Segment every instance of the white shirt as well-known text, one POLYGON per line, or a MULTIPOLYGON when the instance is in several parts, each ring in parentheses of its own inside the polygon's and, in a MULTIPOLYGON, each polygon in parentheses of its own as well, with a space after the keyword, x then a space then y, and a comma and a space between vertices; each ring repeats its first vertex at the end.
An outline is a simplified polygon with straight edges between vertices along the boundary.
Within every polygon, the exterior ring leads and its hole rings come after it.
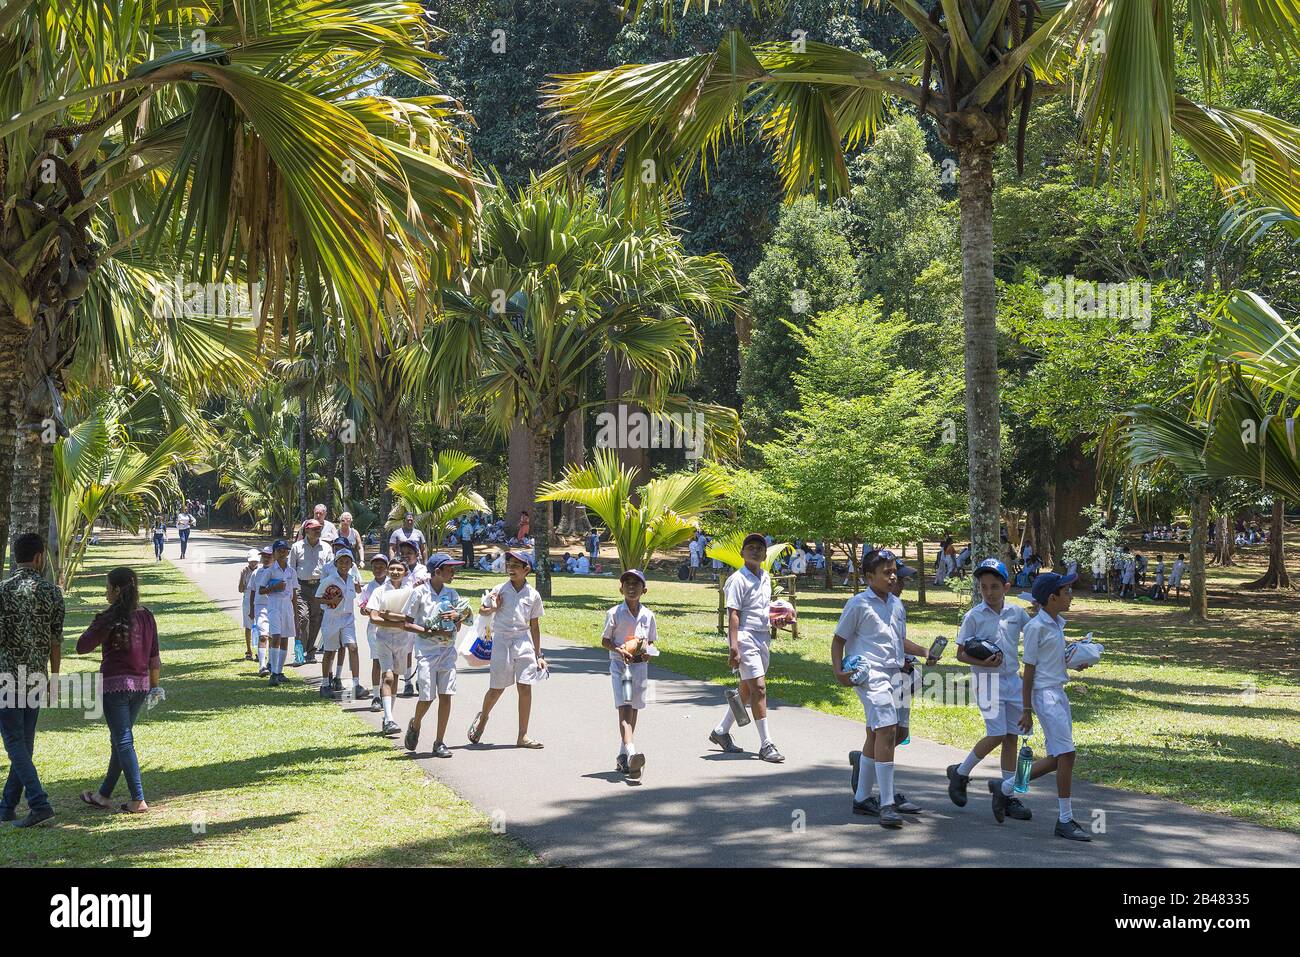
MULTIPOLYGON (((392 611, 385 598, 391 593, 407 589, 405 584, 395 588, 390 579, 385 578, 383 584, 373 590, 367 601, 369 610, 382 611, 392 611)), ((406 634, 405 629, 400 626, 388 625, 380 625, 371 621, 375 628, 376 637, 388 640, 396 640, 401 638, 406 634)))
POLYGON ((491 563, 490 570, 495 573, 499 573, 504 572, 505 566, 505 558, 504 554, 499 554, 491 563))
MULTIPOLYGON (((375 591, 388 580, 384 579, 374 579, 366 583, 362 590, 359 605, 362 611, 368 611, 368 602, 375 591)), ((377 625, 374 621, 370 620, 367 613, 367 637, 372 643, 375 638, 377 625)))
POLYGON ((1023 660, 1025 665, 1035 665, 1034 689, 1063 686, 1068 679, 1066 671, 1064 627, 1067 621, 1063 618, 1053 619, 1045 610, 1041 610, 1025 627, 1023 635, 1023 660))
POLYGON ((797 550, 794 555, 791 561, 791 570, 796 574, 802 574, 806 572, 808 564, 806 554, 801 550, 797 550))
POLYGON ((460 610, 463 622, 469 621, 471 614, 468 604, 451 585, 443 585, 440 591, 435 592, 430 582, 413 589, 402 612, 416 624, 435 629, 437 633, 428 635, 416 634, 417 639, 444 645, 454 640, 459 625, 444 621, 440 617, 443 610, 460 610))
POLYGON ((1174 562, 1171 575, 1171 584, 1176 585, 1180 584, 1185 565, 1183 560, 1179 559, 1174 562))
POLYGON ((298 577, 292 565, 282 568, 277 561, 273 561, 270 565, 260 571, 261 576, 258 587, 268 587, 283 581, 287 585, 283 590, 273 593, 259 596, 267 606, 290 603, 294 592, 299 586, 298 577))
POLYGON ((770 640, 771 626, 769 614, 772 591, 771 580, 766 571, 761 568, 756 576, 744 565, 728 577, 724 588, 726 607, 739 612, 739 626, 738 631, 763 641, 770 640))
POLYGON ((1134 562, 1130 559, 1125 561, 1122 568, 1121 579, 1121 584, 1130 584, 1134 582, 1135 568, 1134 562))
MULTIPOLYGON (((643 604, 639 606, 637 614, 633 616, 625 601, 608 610, 601 639, 612 639, 616 645, 622 646, 632 637, 643 639, 648 643, 654 643, 657 639, 657 627, 654 613, 643 604)), ((622 661, 622 656, 615 650, 610 650, 610 659, 622 661)))
POLYGON ((482 614, 491 615, 494 635, 517 637, 530 634, 530 621, 541 618, 544 610, 541 596, 526 581, 521 588, 517 589, 508 580, 484 594, 482 614), (501 609, 491 610, 492 600, 497 594, 502 597, 501 609))
POLYGON ((430 579, 430 575, 428 571, 427 566, 421 563, 415 563, 411 567, 403 579, 403 587, 413 588, 428 583, 430 579))
POLYGON ((342 598, 337 607, 333 609, 322 603, 322 611, 323 621, 333 625, 354 619, 354 605, 360 583, 360 578, 356 568, 350 568, 346 578, 340 575, 336 567, 331 565, 322 575, 315 593, 316 597, 323 597, 330 587, 337 587, 342 593, 342 598))
POLYGON ((305 539, 295 542, 291 547, 288 562, 298 575, 299 579, 308 581, 320 579, 329 567, 332 567, 333 553, 332 549, 324 543, 323 539, 318 539, 316 545, 311 545, 305 539))
POLYGON ((193 517, 187 512, 180 512, 177 517, 176 524, 178 530, 183 530, 190 529, 193 524, 193 517))
POLYGON ((702 547, 697 539, 692 539, 688 546, 691 564, 698 565, 701 559, 702 547))
POLYGON ((580 554, 574 563, 574 574, 586 575, 590 573, 590 561, 586 554, 580 554))
POLYGON ((1018 700, 1022 690, 1018 653, 1021 632, 1031 619, 1022 607, 1005 603, 1001 612, 995 612, 987 603, 982 601, 965 614, 955 641, 959 645, 965 645, 971 638, 979 638, 995 644, 1003 654, 1003 664, 996 669, 971 665, 971 672, 974 677, 995 673, 999 675, 998 684, 998 697, 1003 700, 1018 700))
POLYGON ((254 616, 260 608, 266 607, 270 596, 259 594, 259 588, 266 582, 268 566, 260 566, 250 574, 246 587, 246 593, 253 594, 253 606, 254 616))
POLYGON ((890 592, 883 600, 871 587, 847 600, 833 634, 845 640, 845 659, 859 654, 871 665, 882 668, 902 668, 905 655, 906 617, 901 600, 890 592))

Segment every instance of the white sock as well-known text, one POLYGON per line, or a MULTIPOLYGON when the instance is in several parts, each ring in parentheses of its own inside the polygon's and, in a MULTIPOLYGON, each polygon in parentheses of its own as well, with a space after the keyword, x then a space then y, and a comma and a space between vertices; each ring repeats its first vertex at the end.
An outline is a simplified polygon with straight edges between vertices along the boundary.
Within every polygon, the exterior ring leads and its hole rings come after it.
POLYGON ((389 721, 393 721, 393 697, 389 696, 382 696, 381 700, 382 704, 384 720, 389 721))
POLYGON ((340 655, 335 664, 334 673, 334 678, 341 678, 344 668, 344 661, 340 655))
POLYGON ((760 747, 764 746, 772 742, 768 732, 767 722, 768 718, 755 719, 756 728, 760 738, 760 747))
POLYGON ((876 761, 876 769, 880 790, 880 802, 882 807, 894 803, 894 788, 893 784, 894 762, 882 762, 876 761))
POLYGON ((1013 780, 1015 775, 1015 771, 1009 771, 1002 769, 1001 771, 1002 781, 1013 780))
POLYGON ((725 734, 729 732, 735 721, 734 717, 729 708, 719 725, 715 728, 715 732, 719 734, 725 734))
POLYGON ((1015 779, 1013 774, 1013 776, 1004 779, 1001 785, 1001 791, 1004 796, 1010 796, 1013 792, 1015 779))
POLYGON ((637 751, 635 744, 633 742, 629 742, 627 746, 627 753, 629 757, 636 755, 637 751))
POLYGON ((265 647, 259 646, 257 652, 257 659, 259 663, 259 668, 267 666, 267 650, 265 647))
POLYGON ((1058 798, 1059 818, 1060 822, 1065 823, 1073 820, 1072 813, 1072 802, 1071 798, 1058 798))
POLYGON ((621 743, 619 752, 620 756, 625 756, 629 754, 628 744, 624 743, 621 743))
POLYGON ((278 646, 271 649, 269 667, 272 674, 279 673, 279 664, 280 658, 282 651, 278 646))
POLYGON ((968 776, 981 759, 973 749, 963 760, 957 768, 959 775, 968 776))
POLYGON ((870 795, 876 779, 876 765, 875 760, 862 753, 859 760, 859 772, 858 785, 854 798, 858 803, 865 801, 870 795))

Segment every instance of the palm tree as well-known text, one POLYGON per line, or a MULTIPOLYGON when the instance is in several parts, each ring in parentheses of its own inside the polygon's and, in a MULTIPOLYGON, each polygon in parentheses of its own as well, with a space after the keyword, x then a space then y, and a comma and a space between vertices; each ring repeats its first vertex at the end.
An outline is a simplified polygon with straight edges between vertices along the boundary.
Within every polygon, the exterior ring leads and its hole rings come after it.
POLYGON ((622 569, 646 569, 655 552, 669 550, 687 541, 694 532, 697 519, 711 509, 727 491, 727 483, 719 473, 709 470, 678 473, 657 478, 638 488, 635 502, 633 492, 639 470, 622 465, 614 449, 596 449, 589 465, 567 468, 559 481, 545 484, 538 489, 537 502, 570 502, 584 506, 604 521, 618 553, 622 569))
POLYGON ((438 88, 428 65, 437 31, 418 2, 365 3, 348 0, 139 0, 126 6, 110 0, 8 0, 0 8, 0 117, 0 351, 19 360, 0 364, 0 506, 10 534, 34 528, 46 493, 38 470, 42 433, 61 424, 61 393, 82 341, 76 318, 92 276, 125 251, 172 243, 186 254, 178 281, 260 283, 265 289, 256 319, 258 340, 292 331, 299 295, 321 308, 326 299, 353 322, 376 322, 379 302, 387 315, 418 319, 429 307, 422 290, 438 286, 462 258, 476 197, 454 104, 438 95, 402 100, 366 94, 374 72, 381 65, 438 88))
POLYGON ((198 445, 185 427, 178 428, 149 449, 132 442, 121 420, 121 410, 110 400, 99 405, 89 417, 71 427, 68 437, 60 439, 53 449, 53 514, 57 532, 57 546, 51 550, 55 557, 54 578, 65 589, 83 562, 86 547, 97 522, 109 522, 121 528, 139 529, 179 494, 174 475, 175 467, 198 460, 198 445))
POLYGON ((893 104, 905 104, 935 120, 942 143, 957 154, 965 337, 965 372, 971 529, 975 555, 997 555, 999 541, 1000 443, 992 200, 994 156, 1013 136, 1021 159, 1027 119, 1033 104, 1049 97, 1074 96, 1097 156, 1141 187, 1143 224, 1150 198, 1171 196, 1174 134, 1204 163, 1221 189, 1270 201, 1300 213, 1300 129, 1257 111, 1198 104, 1176 88, 1175 66, 1188 36, 1207 89, 1215 90, 1238 45, 1252 44, 1286 56, 1300 49, 1300 23, 1291 0, 1265 0, 1243 5, 1211 0, 1193 3, 1187 29, 1176 28, 1177 5, 1139 0, 939 0, 929 11, 917 0, 888 0, 917 33, 895 62, 881 70, 867 53, 799 40, 750 45, 736 32, 729 33, 715 51, 672 61, 556 77, 545 93, 567 161, 563 169, 580 176, 601 168, 635 198, 665 184, 678 187, 691 170, 717 157, 719 144, 756 118, 773 144, 777 166, 790 197, 812 186, 835 198, 849 188, 845 152, 870 139, 893 104))
POLYGON ((449 522, 468 512, 487 510, 487 504, 479 494, 470 489, 456 487, 456 483, 468 472, 480 464, 476 459, 460 451, 446 450, 438 454, 429 479, 418 478, 413 467, 405 465, 393 472, 387 484, 394 497, 394 503, 384 530, 386 535, 402 524, 404 514, 409 511, 415 515, 415 524, 424 534, 431 548, 441 547, 449 522))
MULTIPOLYGON (((718 318, 737 306, 740 290, 726 261, 718 256, 688 256, 662 210, 635 216, 604 208, 592 193, 533 184, 512 192, 500 184, 485 207, 473 262, 460 288, 445 295, 446 314, 429 326, 404 363, 412 389, 433 395, 437 412, 448 418, 464 405, 483 409, 488 425, 502 435, 521 422, 530 437, 535 487, 550 480, 552 440, 572 413, 601 403, 580 388, 588 371, 612 353, 627 361, 635 374, 625 400, 658 410, 670 399, 670 390, 696 362, 700 343, 691 315, 718 318)), ((537 589, 549 596, 550 506, 534 509, 530 531, 535 539, 537 589)))
MULTIPOLYGON (((218 508, 233 500, 260 525, 269 526, 272 537, 281 538, 292 532, 297 513, 299 463, 296 449, 280 439, 263 445, 251 456, 239 455, 234 468, 221 474, 220 484, 227 489, 215 503, 218 508)), ((314 471, 308 471, 308 478, 312 484, 320 483, 323 477, 314 471)), ((320 463, 309 460, 309 469, 320 463)))

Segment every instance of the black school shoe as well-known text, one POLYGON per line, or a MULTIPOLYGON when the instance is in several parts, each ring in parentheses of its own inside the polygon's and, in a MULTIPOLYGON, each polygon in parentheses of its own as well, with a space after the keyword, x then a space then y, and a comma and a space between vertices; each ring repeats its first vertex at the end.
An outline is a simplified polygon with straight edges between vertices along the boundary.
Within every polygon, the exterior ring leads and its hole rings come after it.
POLYGON ((46 824, 55 817, 55 812, 51 807, 47 807, 39 811, 30 811, 24 818, 14 821, 12 827, 22 829, 42 826, 46 824))
POLYGON ((947 767, 948 789, 948 794, 953 804, 963 808, 967 803, 967 788, 970 776, 961 774, 958 770, 959 766, 955 764, 947 767))
POLYGON ((645 754, 638 752, 628 758, 628 769, 627 776, 633 780, 639 780, 641 776, 645 763, 645 754))
POLYGON ((385 736, 391 736, 400 733, 401 729, 394 721, 388 720, 384 720, 381 726, 381 734, 385 736))
POLYGON ((441 740, 435 743, 431 756, 438 758, 452 758, 453 754, 441 740))
POLYGON ((1001 787, 1001 783, 996 781, 989 781, 988 786, 991 796, 992 811, 996 821, 1000 824, 1004 822, 1006 812, 1007 798, 1002 792, 1001 787))
POLYGON ((616 771, 624 775, 628 774, 630 769, 629 767, 628 754, 622 753, 618 755, 616 762, 616 771))
POLYGON ((743 749, 737 746, 729 733, 720 733, 715 730, 709 734, 709 740, 720 747, 723 752, 730 753, 743 753, 743 749))
POLYGON ((759 756, 761 760, 771 763, 782 763, 786 760, 773 743, 769 742, 760 749, 759 756))
POLYGON ((1005 811, 1006 817, 1018 820, 1032 820, 1032 812, 1014 795, 1007 798, 1005 811))
POLYGON ((894 790, 894 804, 895 808, 899 813, 906 814, 918 814, 923 811, 920 807, 907 799, 901 791, 894 790))
POLYGON ((1055 836, 1069 840, 1079 842, 1091 842, 1091 838, 1087 833, 1076 821, 1062 822, 1058 820, 1056 823, 1054 832, 1055 836))
POLYGON ((852 807, 853 813, 869 816, 879 816, 880 810, 879 800, 876 796, 872 795, 862 802, 854 801, 852 807))
POLYGON ((879 814, 881 826, 886 828, 893 829, 901 828, 903 824, 902 819, 894 805, 881 805, 879 814))
POLYGON ((849 751, 849 763, 851 767, 851 790, 856 794, 860 771, 860 766, 862 751, 849 751))

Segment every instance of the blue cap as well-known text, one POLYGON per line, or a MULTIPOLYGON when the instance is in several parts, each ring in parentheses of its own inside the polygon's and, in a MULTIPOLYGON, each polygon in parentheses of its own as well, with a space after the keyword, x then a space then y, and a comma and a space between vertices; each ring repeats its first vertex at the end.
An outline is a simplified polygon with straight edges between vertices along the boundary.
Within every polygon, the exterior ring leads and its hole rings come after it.
POLYGON ((449 555, 445 553, 436 553, 428 559, 426 566, 431 574, 441 567, 447 565, 455 567, 463 566, 464 562, 454 559, 449 555))
POLYGON ((643 586, 647 586, 647 581, 645 576, 639 569, 627 569, 620 574, 620 583, 624 578, 633 577, 639 580, 643 586))
POLYGON ((973 575, 977 578, 983 573, 988 572, 992 572, 998 575, 1004 583, 1009 582, 1009 576, 1005 564, 1001 561, 995 558, 987 558, 980 562, 976 567, 973 575))
POLYGON ((350 560, 356 561, 351 551, 346 548, 338 548, 333 555, 333 561, 337 562, 339 558, 346 557, 350 560))
POLYGON ((1031 588, 1031 593, 1035 601, 1041 606, 1045 606, 1048 598, 1053 593, 1077 580, 1077 574, 1060 575, 1055 573, 1043 573, 1036 578, 1031 588))
POLYGON ((273 552, 282 548, 285 549, 289 549, 290 547, 289 543, 283 539, 276 539, 271 546, 273 552))

